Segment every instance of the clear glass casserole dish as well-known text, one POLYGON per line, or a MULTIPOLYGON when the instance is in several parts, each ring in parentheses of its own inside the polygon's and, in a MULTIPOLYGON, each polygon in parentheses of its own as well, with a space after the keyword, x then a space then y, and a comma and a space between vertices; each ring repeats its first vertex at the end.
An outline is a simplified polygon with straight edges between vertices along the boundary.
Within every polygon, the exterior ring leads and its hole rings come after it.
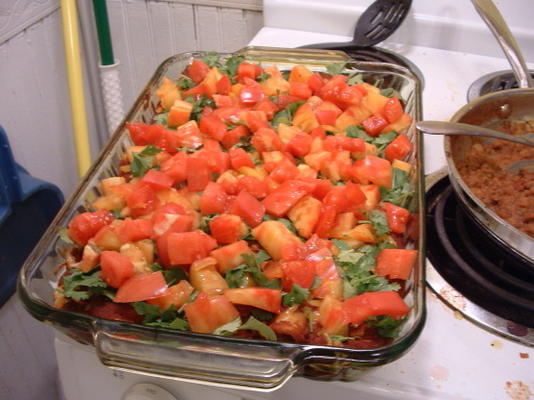
MULTIPOLYGON (((81 211, 99 195, 97 184, 101 179, 117 175, 120 157, 132 143, 124 123, 130 121, 152 122, 159 101, 155 93, 164 77, 176 80, 193 59, 201 57, 202 53, 186 53, 171 57, 160 65, 126 117, 83 180, 59 213, 22 268, 19 279, 18 293, 26 309, 37 319, 46 323, 82 344, 93 345, 102 363, 113 368, 149 375, 221 386, 267 391, 276 389, 293 376, 305 376, 313 379, 336 380, 354 380, 365 370, 397 360, 413 345, 423 328, 425 317, 424 265, 425 261, 424 237, 424 224, 419 222, 417 232, 406 238, 408 248, 419 250, 416 265, 406 284, 406 301, 411 310, 398 338, 391 345, 370 349, 354 349, 330 346, 276 342, 235 338, 171 330, 96 318, 89 315, 58 309, 53 306, 53 295, 60 278, 59 271, 68 250, 58 236, 58 230, 67 225, 74 215, 81 211)), ((395 89, 405 101, 405 110, 416 122, 421 116, 420 85, 416 77, 404 68, 385 63, 353 62, 344 52, 319 50, 248 47, 237 52, 249 62, 266 66, 275 64, 282 70, 288 70, 297 65, 303 65, 313 71, 324 72, 328 64, 347 62, 344 73, 360 72, 366 82, 377 83, 378 87, 395 89)), ((411 169, 410 178, 415 188, 413 203, 416 221, 423 218, 424 203, 422 139, 413 123, 407 133, 414 146, 408 161, 415 167, 411 169)))

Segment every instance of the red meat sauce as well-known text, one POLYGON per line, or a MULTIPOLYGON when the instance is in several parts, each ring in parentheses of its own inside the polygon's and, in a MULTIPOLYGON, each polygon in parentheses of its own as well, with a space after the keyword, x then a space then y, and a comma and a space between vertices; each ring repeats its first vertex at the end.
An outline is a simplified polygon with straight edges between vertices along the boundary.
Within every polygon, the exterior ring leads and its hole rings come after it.
MULTIPOLYGON (((463 159, 457 163, 458 172, 476 196, 498 215, 520 231, 534 237, 534 173, 526 170, 521 170, 517 173, 513 173, 506 170, 507 166, 521 160, 534 160, 534 148, 515 143, 499 140, 495 140, 474 144, 463 159)), ((506 121, 499 130, 513 135, 517 135, 534 132, 534 121, 506 121)))

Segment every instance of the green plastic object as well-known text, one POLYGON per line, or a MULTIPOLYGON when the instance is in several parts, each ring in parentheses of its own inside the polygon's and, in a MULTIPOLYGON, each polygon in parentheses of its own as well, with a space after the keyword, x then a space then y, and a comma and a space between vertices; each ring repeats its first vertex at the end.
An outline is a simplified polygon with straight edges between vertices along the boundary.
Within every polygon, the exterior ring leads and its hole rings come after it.
POLYGON ((106 0, 93 0, 93 6, 96 24, 99 46, 101 61, 101 65, 112 65, 115 63, 114 59, 112 43, 111 39, 109 22, 106 3, 106 0))

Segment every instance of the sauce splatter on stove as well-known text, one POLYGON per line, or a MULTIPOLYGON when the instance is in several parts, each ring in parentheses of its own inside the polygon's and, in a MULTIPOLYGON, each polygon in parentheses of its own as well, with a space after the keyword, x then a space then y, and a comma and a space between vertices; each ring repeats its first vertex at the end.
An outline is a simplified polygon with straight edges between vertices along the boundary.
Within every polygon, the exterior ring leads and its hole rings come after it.
POLYGON ((524 359, 528 359, 529 358, 529 354, 527 353, 521 353, 523 352, 519 353, 520 358, 524 359))
POLYGON ((495 340, 491 342, 491 346, 496 349, 501 349, 503 347, 503 343, 498 340, 495 340))
POLYGON ((515 400, 528 400, 532 397, 532 393, 527 385, 520 381, 507 381, 505 384, 505 390, 510 399, 515 400))
POLYGON ((444 300, 445 300, 454 307, 461 311, 465 311, 466 301, 463 295, 462 295, 452 287, 445 287, 440 290, 440 294, 444 300))
POLYGON ((436 365, 432 367, 431 368, 431 378, 437 381, 443 382, 447 380, 449 376, 449 372, 448 372, 447 368, 443 367, 443 366, 436 365))

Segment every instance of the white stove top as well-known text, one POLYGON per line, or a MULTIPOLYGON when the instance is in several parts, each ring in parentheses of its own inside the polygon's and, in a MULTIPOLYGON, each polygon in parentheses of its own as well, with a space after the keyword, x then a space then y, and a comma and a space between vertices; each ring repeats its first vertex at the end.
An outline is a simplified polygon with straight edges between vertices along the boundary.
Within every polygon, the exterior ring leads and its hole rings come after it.
MULTIPOLYGON (((395 362, 370 372, 357 382, 347 383, 338 382, 324 383, 295 377, 279 390, 269 394, 219 389, 114 371, 100 365, 92 347, 76 345, 65 338, 55 340, 64 395, 67 400, 120 399, 171 399, 144 387, 143 395, 122 397, 132 385, 142 382, 150 382, 164 388, 179 399, 270 399, 285 400, 337 398, 366 400, 395 399, 503 399, 522 400, 534 397, 534 349, 499 337, 480 328, 452 310, 427 288, 427 323, 419 339, 407 355, 395 362), (90 371, 91 379, 82 379, 90 371)), ((380 46, 403 55, 417 65, 424 75, 423 114, 425 119, 448 120, 466 101, 467 89, 472 82, 484 74, 510 68, 496 43, 475 14, 468 2, 437 0, 430 2, 414 0, 414 11, 397 34, 380 46), (423 35, 433 31, 432 37, 423 35)), ((357 0, 331 0, 328 4, 322 0, 264 0, 265 27, 251 41, 250 45, 282 47, 296 47, 311 43, 348 41, 355 19, 371 1, 357 0)), ((534 11, 531 0, 516 0, 499 5, 506 17, 513 16, 520 43, 526 53, 534 58, 534 31, 529 30, 531 14, 524 10, 534 11)), ((430 136, 425 138, 425 166, 427 174, 445 166, 442 138, 430 136)))

